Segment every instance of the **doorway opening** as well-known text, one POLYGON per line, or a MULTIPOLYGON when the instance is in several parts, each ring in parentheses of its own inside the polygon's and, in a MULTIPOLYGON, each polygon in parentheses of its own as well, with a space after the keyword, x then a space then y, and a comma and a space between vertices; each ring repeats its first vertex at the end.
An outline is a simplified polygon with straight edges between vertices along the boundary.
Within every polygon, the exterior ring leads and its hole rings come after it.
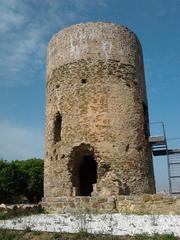
POLYGON ((80 191, 80 195, 83 196, 91 196, 91 194, 93 191, 93 184, 97 182, 97 164, 93 157, 93 156, 89 155, 91 156, 83 156, 82 162, 79 169, 79 175, 80 191))
POLYGON ((72 151, 70 155, 70 159, 69 161, 68 168, 70 173, 73 191, 74 196, 91 196, 91 195, 93 191, 93 184, 97 183, 97 164, 95 156, 93 147, 89 144, 88 144, 83 143, 78 146, 75 146, 72 151))

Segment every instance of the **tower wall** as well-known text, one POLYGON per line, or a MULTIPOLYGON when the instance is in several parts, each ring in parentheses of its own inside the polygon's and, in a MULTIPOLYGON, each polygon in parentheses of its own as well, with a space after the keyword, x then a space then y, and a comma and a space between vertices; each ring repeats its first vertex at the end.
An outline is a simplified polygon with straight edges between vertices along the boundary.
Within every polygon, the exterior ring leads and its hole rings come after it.
POLYGON ((97 165, 97 178, 93 185, 92 197, 98 196, 105 197, 124 194, 155 193, 155 187, 152 160, 150 146, 148 140, 149 133, 148 110, 145 85, 143 63, 142 51, 140 43, 134 33, 127 28, 113 23, 88 23, 75 25, 65 29, 56 34, 49 43, 47 58, 46 99, 46 144, 44 201, 47 202, 49 198, 56 198, 64 196, 80 196, 79 170, 83 156, 92 156, 97 165))

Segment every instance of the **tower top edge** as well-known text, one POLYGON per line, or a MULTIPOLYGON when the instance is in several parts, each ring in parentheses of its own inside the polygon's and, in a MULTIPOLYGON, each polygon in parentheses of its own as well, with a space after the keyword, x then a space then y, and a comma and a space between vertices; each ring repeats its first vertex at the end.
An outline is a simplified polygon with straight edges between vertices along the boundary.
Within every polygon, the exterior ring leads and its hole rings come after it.
POLYGON ((71 25, 64 28, 60 29, 60 31, 59 31, 53 35, 49 42, 48 46, 50 46, 56 38, 57 37, 64 34, 73 32, 74 31, 86 30, 86 32, 89 28, 89 30, 93 28, 97 29, 100 28, 110 28, 118 30, 125 31, 130 34, 134 35, 134 37, 138 40, 139 44, 140 42, 137 36, 134 31, 131 30, 131 29, 126 26, 122 24, 112 22, 108 22, 99 21, 95 22, 84 22, 71 25))

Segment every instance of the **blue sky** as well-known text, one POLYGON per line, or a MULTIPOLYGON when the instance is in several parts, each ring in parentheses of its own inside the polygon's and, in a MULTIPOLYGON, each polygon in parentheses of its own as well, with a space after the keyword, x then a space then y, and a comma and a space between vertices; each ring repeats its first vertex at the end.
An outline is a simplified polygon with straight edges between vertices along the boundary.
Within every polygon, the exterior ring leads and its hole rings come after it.
MULTIPOLYGON (((179 98, 180 87, 180 0, 0 0, 0 110, 0 157, 10 160, 13 159, 26 159, 32 157, 43 157, 44 151, 45 100, 45 74, 46 52, 47 45, 52 36, 61 29, 76 23, 92 21, 109 21, 119 23, 127 26, 135 32, 139 38, 143 48, 147 89, 148 95, 150 121, 164 121, 166 126, 166 130, 168 137, 180 137, 180 96, 179 98)), ((167 184, 167 170, 164 157, 154 161, 156 177, 158 184, 158 189, 164 189, 167 184)))

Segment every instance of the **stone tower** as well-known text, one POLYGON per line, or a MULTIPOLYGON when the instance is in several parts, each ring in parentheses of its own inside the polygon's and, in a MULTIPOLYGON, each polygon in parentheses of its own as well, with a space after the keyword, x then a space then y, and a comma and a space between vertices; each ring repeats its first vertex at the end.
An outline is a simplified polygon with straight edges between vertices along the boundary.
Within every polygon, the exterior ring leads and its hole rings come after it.
POLYGON ((127 28, 116 24, 110 23, 97 22, 74 25, 63 30, 56 34, 49 43, 47 58, 46 101, 46 148, 45 165, 44 196, 43 203, 49 210, 55 210, 62 207, 62 200, 67 203, 67 199, 71 199, 72 207, 76 199, 85 199, 84 196, 92 196, 88 198, 108 198, 112 196, 146 193, 155 193, 155 187, 152 160, 150 146, 148 141, 149 133, 148 110, 144 76, 142 49, 139 41, 134 33, 127 28), (56 202, 55 208, 51 207, 56 202))

